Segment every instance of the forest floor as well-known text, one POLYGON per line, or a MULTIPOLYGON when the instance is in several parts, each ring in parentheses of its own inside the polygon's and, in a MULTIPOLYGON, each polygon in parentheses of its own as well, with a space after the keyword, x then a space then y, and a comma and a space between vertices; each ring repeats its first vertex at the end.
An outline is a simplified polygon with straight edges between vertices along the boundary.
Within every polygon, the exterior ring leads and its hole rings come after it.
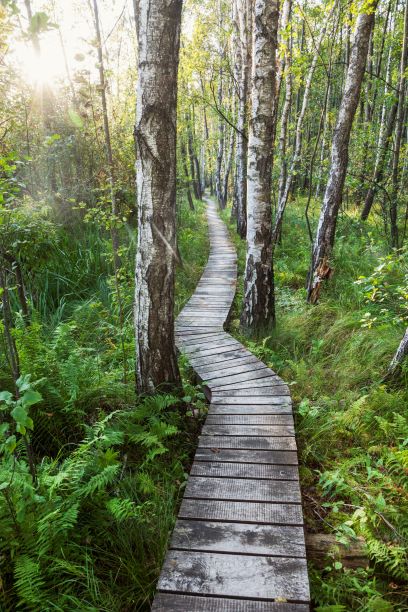
MULTIPOLYGON (((149 609, 195 448, 206 401, 201 389, 191 382, 187 365, 180 360, 184 388, 173 395, 159 394, 150 398, 136 397, 134 387, 134 339, 132 312, 135 230, 129 226, 122 240, 128 245, 123 257, 122 281, 125 321, 122 333, 118 327, 118 310, 109 264, 110 240, 97 225, 78 225, 74 219, 63 227, 57 224, 50 229, 47 256, 40 260, 29 291, 35 291, 31 324, 26 328, 17 317, 15 334, 22 372, 32 377, 25 384, 32 401, 30 416, 33 421, 32 439, 38 480, 35 488, 32 483, 23 446, 19 442, 17 458, 3 456, 0 465, 0 508, 1 524, 0 547, 0 610, 7 612, 17 609, 95 612, 119 612, 149 609)), ((178 237, 183 266, 178 268, 176 282, 176 311, 180 310, 193 292, 207 261, 209 247, 204 203, 197 202, 193 213, 181 197, 178 207, 178 237)), ((13 393, 13 385, 0 347, 0 409, 5 410, 4 399, 13 393)))
POLYGON ((290 385, 294 403, 303 499, 307 532, 333 533, 339 543, 347 544, 359 536, 365 537, 370 561, 369 566, 353 570, 343 567, 334 551, 323 569, 310 567, 312 595, 316 609, 320 612, 408 610, 408 576, 407 553, 408 529, 408 455, 407 450, 408 424, 406 407, 408 403, 407 370, 398 384, 386 385, 383 380, 389 363, 405 328, 407 288, 407 252, 391 253, 377 225, 363 225, 358 219, 358 211, 349 209, 342 214, 338 229, 333 278, 324 289, 318 306, 307 306, 304 286, 309 264, 310 249, 304 216, 304 202, 301 198, 289 206, 283 228, 283 237, 275 256, 275 274, 277 305, 277 327, 264 337, 250 338, 240 333, 239 322, 245 262, 245 243, 238 238, 227 209, 223 214, 230 227, 239 255, 239 283, 230 323, 230 331, 290 385))

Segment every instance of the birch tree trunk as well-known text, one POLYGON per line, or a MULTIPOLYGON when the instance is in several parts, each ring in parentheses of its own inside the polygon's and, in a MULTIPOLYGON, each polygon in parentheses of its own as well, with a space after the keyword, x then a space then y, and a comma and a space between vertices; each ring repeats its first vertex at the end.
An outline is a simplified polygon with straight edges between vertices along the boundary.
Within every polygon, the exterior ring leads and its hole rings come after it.
POLYGON ((306 80, 301 109, 298 118, 296 127, 294 152, 289 172, 286 178, 285 186, 278 202, 278 206, 272 236, 272 242, 274 246, 280 233, 283 216, 292 186, 293 182, 300 159, 302 147, 303 125, 311 90, 313 76, 316 68, 321 46, 326 33, 327 26, 331 17, 335 4, 328 15, 325 21, 317 41, 313 58, 306 80))
MULTIPOLYGON (((391 108, 387 120, 387 103, 385 98, 384 101, 382 110, 375 165, 371 184, 366 194, 364 205, 361 215, 361 220, 367 220, 374 202, 374 200, 383 178, 385 160, 387 156, 389 142, 394 128, 398 107, 398 101, 394 102, 391 108)), ((387 65, 386 80, 384 92, 385 97, 388 92, 388 86, 391 76, 392 44, 390 47, 387 65)))
POLYGON ((137 17, 139 34, 138 45, 138 75, 135 138, 137 157, 138 236, 136 260, 135 289, 136 375, 137 388, 140 393, 152 392, 156 387, 180 383, 174 339, 174 278, 176 255, 176 129, 177 83, 182 0, 138 0, 137 17))
POLYGON ((351 130, 356 110, 358 105, 367 56, 369 41, 374 22, 376 3, 366 4, 357 18, 355 35, 351 51, 344 92, 340 106, 337 122, 333 137, 330 174, 327 184, 313 248, 312 261, 308 282, 308 301, 315 304, 318 300, 322 281, 330 277, 331 273, 329 261, 334 243, 337 219, 342 197, 348 162, 348 150, 351 130))
POLYGON ((274 130, 273 122, 275 114, 274 105, 276 101, 275 94, 277 35, 279 16, 279 0, 255 0, 253 18, 253 47, 251 100, 252 104, 248 148, 247 189, 247 246, 243 309, 240 323, 245 327, 259 330, 275 320, 273 265, 271 245, 271 175, 273 150, 272 137, 274 130))
MULTIPOLYGON (((281 68, 281 76, 284 70, 285 72, 285 98, 282 111, 279 141, 280 170, 278 192, 278 203, 282 200, 285 188, 287 173, 287 161, 286 157, 288 125, 292 101, 292 84, 293 80, 292 73, 292 34, 290 34, 289 40, 285 51, 284 64, 281 68)), ((288 21, 291 10, 291 0, 286 0, 284 7, 288 9, 288 21)))
POLYGON ((240 67, 238 94, 237 142, 236 145, 236 198, 237 232, 241 238, 245 238, 246 234, 247 224, 246 208, 247 202, 247 153, 248 149, 247 130, 248 96, 248 87, 250 71, 251 43, 251 35, 249 26, 251 22, 251 0, 235 0, 236 4, 236 27, 238 31, 240 67))
POLYGON ((398 348, 390 364, 388 372, 388 376, 392 375, 402 363, 408 354, 408 328, 407 328, 398 348))
MULTIPOLYGON (((224 155, 224 149, 225 131, 224 120, 219 114, 218 121, 218 144, 216 165, 215 186, 219 208, 224 209, 222 194, 223 194, 222 183, 222 170, 224 155)), ((218 101, 218 108, 221 109, 223 105, 223 69, 222 67, 223 55, 221 51, 220 58, 221 65, 220 65, 218 78, 219 78, 217 95, 218 101)))
POLYGON ((228 155, 226 161, 224 172, 222 192, 222 209, 226 207, 228 200, 228 191, 229 177, 231 172, 235 141, 235 134, 234 130, 230 130, 228 149, 228 155))
POLYGON ((399 245, 398 224, 398 200, 400 168, 399 168, 401 145, 404 127, 405 103, 406 71, 407 66, 408 50, 407 40, 408 32, 408 0, 405 0, 404 21, 403 43, 400 64, 399 88, 398 95, 398 110, 396 120, 396 124, 394 144, 393 151, 394 149, 392 168, 392 191, 390 209, 391 241, 391 245, 397 249, 399 245))

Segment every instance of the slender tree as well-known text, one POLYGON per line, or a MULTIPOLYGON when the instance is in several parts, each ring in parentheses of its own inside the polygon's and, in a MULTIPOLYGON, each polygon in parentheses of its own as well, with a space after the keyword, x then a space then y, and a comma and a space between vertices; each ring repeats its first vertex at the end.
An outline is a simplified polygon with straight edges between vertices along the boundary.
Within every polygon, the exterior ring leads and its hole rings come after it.
POLYGON ((277 36, 279 16, 279 0, 255 0, 253 16, 253 47, 251 100, 252 104, 248 148, 247 191, 247 245, 243 309, 240 323, 245 327, 258 330, 274 321, 275 315, 273 269, 271 242, 271 178, 273 147, 272 138, 274 131, 274 106, 277 102, 275 82, 276 78, 276 64, 277 36))
POLYGON ((389 367, 387 376, 392 377, 396 372, 408 355, 408 328, 407 328, 404 335, 392 360, 389 367))
POLYGON ((157 386, 180 383, 174 339, 174 276, 176 256, 176 132, 177 80, 181 19, 182 0, 137 0, 138 43, 138 73, 135 136, 137 160, 136 164, 137 178, 138 230, 135 285, 136 379, 138 392, 152 392, 157 386))
POLYGON ((275 245, 280 232, 284 213, 289 196, 300 159, 302 147, 303 127, 304 120, 306 113, 312 85, 312 81, 316 68, 321 46, 325 36, 328 23, 334 9, 332 8, 328 15, 320 32, 320 34, 316 43, 313 57, 306 80, 301 108, 297 121, 296 127, 294 152, 289 172, 286 178, 285 185, 279 195, 278 209, 276 215, 273 231, 272 241, 275 245))
POLYGON ((382 183, 385 167, 385 162, 387 155, 390 140, 393 132, 398 108, 398 100, 395 100, 391 108, 387 117, 387 97, 391 75, 392 44, 389 50, 384 91, 384 100, 382 108, 381 117, 376 156, 371 183, 367 191, 364 204, 361 215, 361 220, 367 220, 373 206, 376 194, 382 183))
POLYGON ((399 181, 400 169, 400 158, 401 146, 404 128, 404 122, 406 110, 405 105, 406 74, 408 55, 408 0, 405 0, 404 21, 403 41, 400 65, 399 85, 398 96, 398 109, 396 119, 396 125, 393 151, 392 172, 392 189, 390 209, 391 243, 393 247, 398 248, 399 244, 398 223, 398 194, 400 185, 399 181))
POLYGON ((330 277, 331 271, 329 260, 334 244, 337 219, 342 197, 348 162, 348 152, 351 129, 359 100, 366 62, 369 42, 374 23, 376 2, 365 2, 357 18, 356 29, 350 54, 344 93, 341 102, 332 144, 331 161, 331 167, 317 229, 315 241, 313 247, 312 260, 308 282, 308 301, 315 304, 318 300, 322 281, 330 277))
POLYGON ((246 235, 247 222, 246 213, 247 189, 247 157, 248 147, 247 130, 248 108, 248 93, 250 74, 251 69, 250 65, 251 57, 251 0, 235 0, 235 25, 237 32, 238 43, 237 47, 237 56, 239 68, 238 81, 238 106, 237 129, 236 158, 236 190, 235 194, 237 223, 237 232, 243 239, 246 235))

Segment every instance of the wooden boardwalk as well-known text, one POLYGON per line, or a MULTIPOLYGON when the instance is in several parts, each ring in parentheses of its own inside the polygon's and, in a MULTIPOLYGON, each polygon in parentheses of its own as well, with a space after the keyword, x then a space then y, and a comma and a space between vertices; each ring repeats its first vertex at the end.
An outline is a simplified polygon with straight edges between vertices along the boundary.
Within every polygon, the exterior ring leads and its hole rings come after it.
POLYGON ((218 216, 215 204, 208 200, 208 217, 211 246, 209 259, 196 291, 176 321, 177 346, 188 358, 197 375, 203 381, 210 404, 170 545, 158 583, 158 590, 152 609, 156 612, 172 611, 245 612, 306 612, 309 608, 309 588, 305 554, 305 546, 294 427, 289 389, 280 378, 223 329, 235 294, 236 274, 236 255, 225 226, 218 216))

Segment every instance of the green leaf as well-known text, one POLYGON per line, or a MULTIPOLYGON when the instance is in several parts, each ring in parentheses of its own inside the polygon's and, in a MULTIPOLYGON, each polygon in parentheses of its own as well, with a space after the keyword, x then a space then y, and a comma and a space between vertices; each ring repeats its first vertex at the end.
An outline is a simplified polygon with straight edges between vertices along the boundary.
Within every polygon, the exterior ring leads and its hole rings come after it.
POLYGON ((26 430, 25 426, 20 423, 17 423, 16 429, 19 434, 20 432, 22 436, 26 435, 26 430))
POLYGON ((30 374, 26 374, 21 376, 17 379, 16 384, 20 392, 21 393, 29 389, 31 386, 30 382, 31 376, 30 374))
POLYGON ((13 399, 13 397, 11 393, 7 391, 2 391, 4 392, 0 392, 0 402, 4 402, 8 405, 10 405, 12 403, 13 399))
POLYGON ((21 399, 22 404, 26 407, 28 407, 37 403, 41 401, 42 397, 40 393, 36 391, 29 389, 24 394, 21 399))
POLYGON ((9 436, 5 442, 5 447, 6 449, 10 454, 13 453, 16 447, 16 436, 14 435, 10 436, 9 436))

